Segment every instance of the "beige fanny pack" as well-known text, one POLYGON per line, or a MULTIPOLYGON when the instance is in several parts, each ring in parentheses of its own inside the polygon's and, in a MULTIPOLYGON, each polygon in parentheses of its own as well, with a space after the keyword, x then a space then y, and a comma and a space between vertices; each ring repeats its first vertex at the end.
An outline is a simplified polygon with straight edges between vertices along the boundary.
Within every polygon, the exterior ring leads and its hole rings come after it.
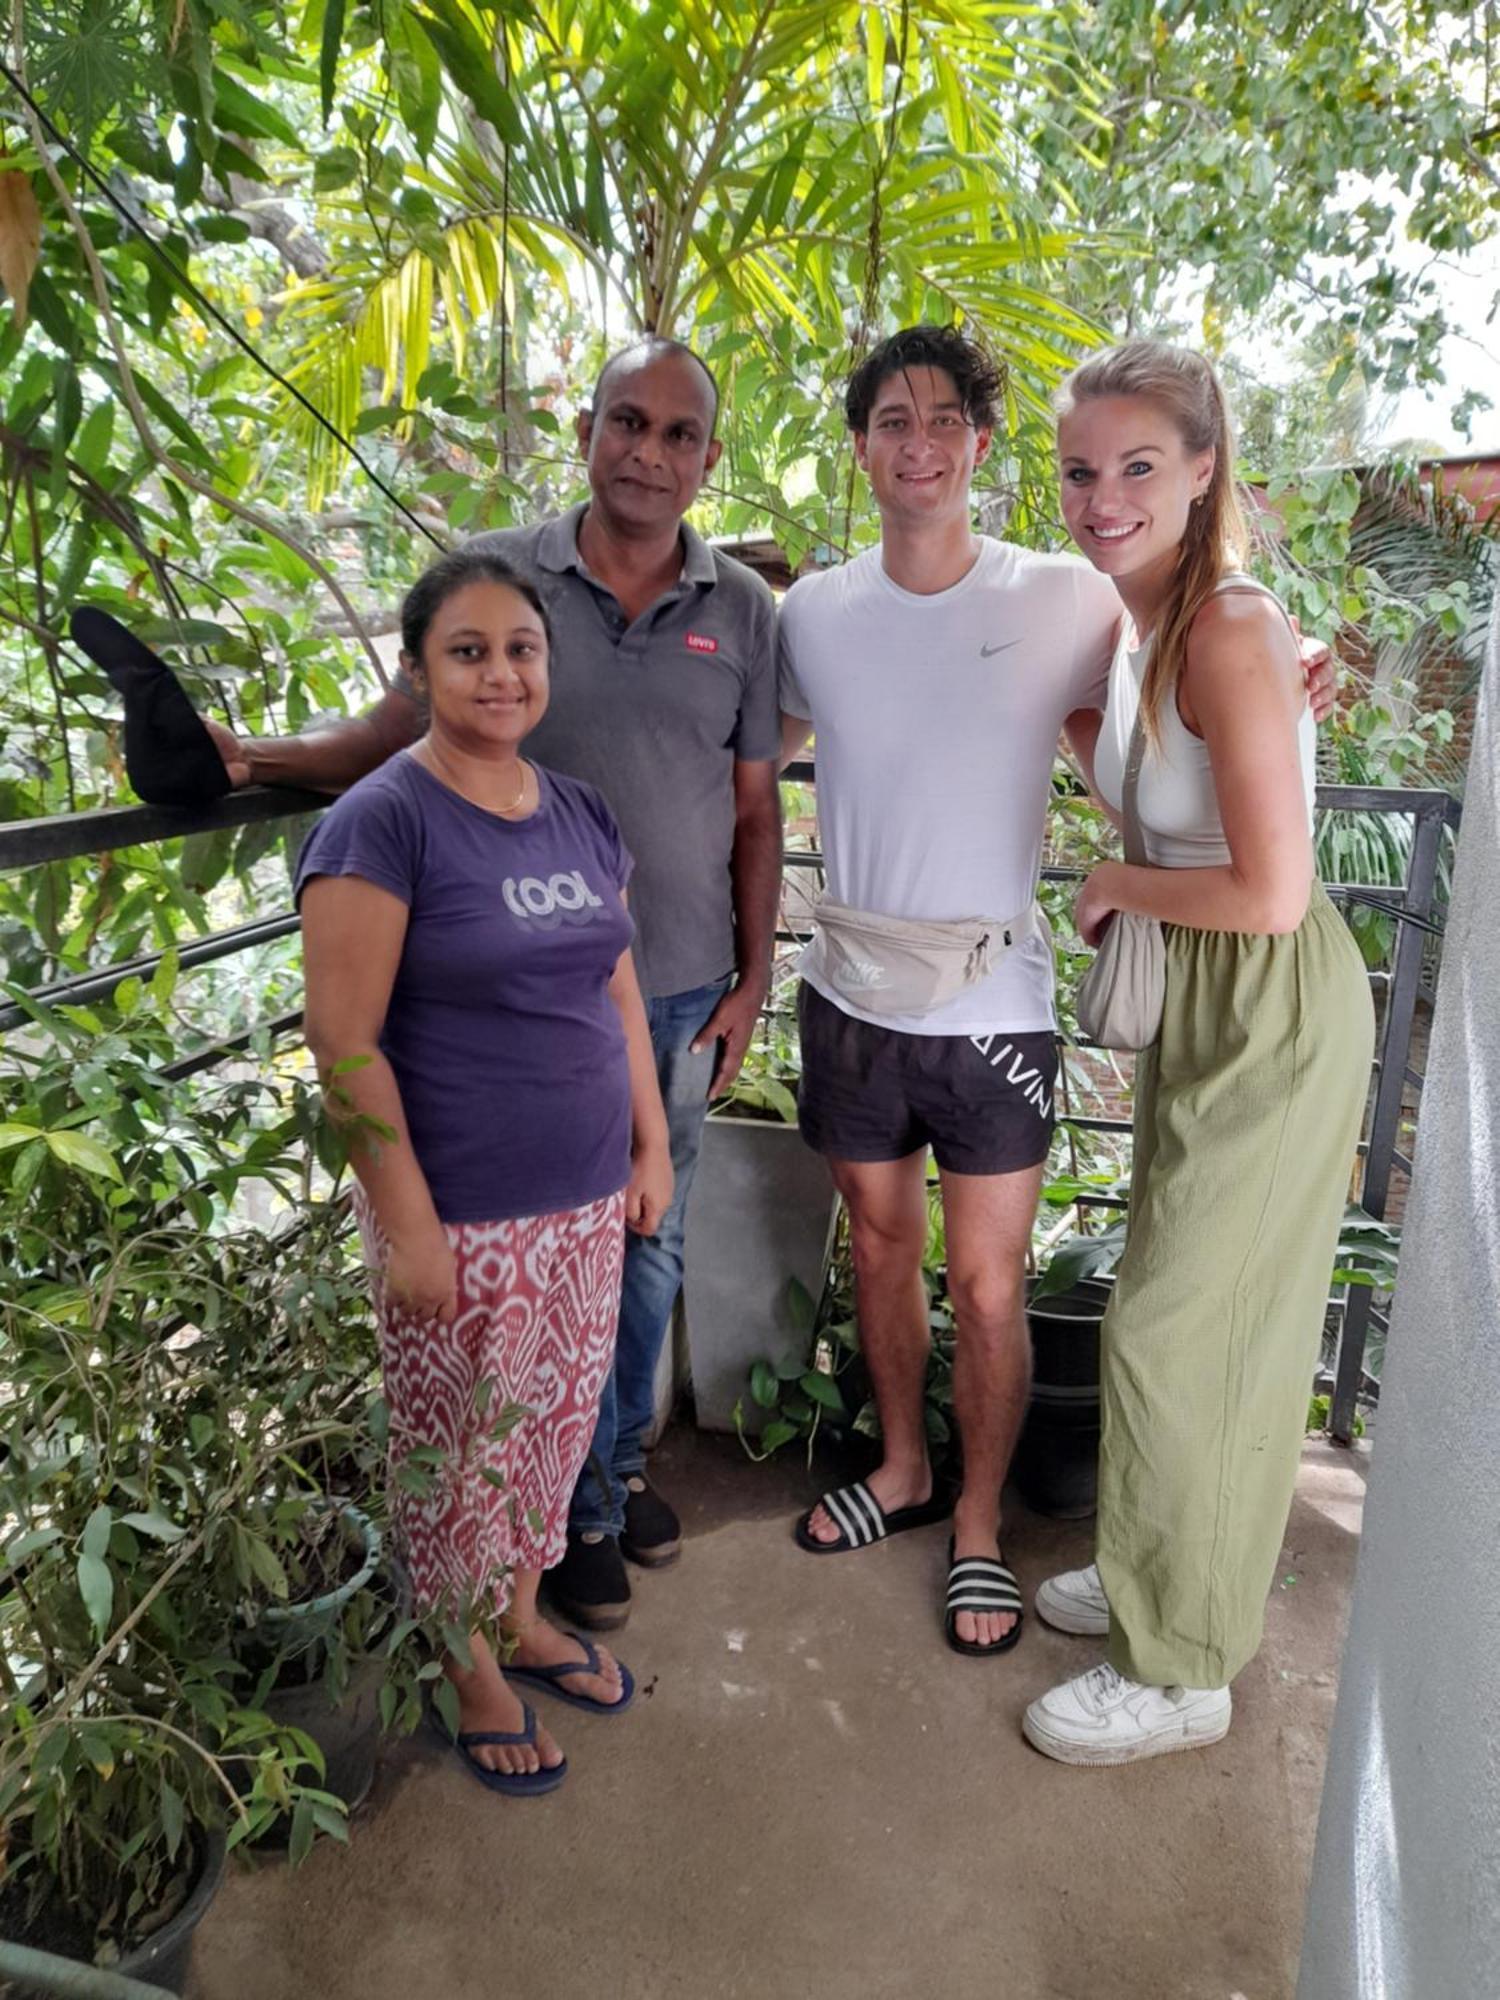
POLYGON ((875 1014, 912 1015, 931 1012, 989 974, 1007 952, 1045 928, 1045 919, 1036 904, 1011 919, 969 918, 950 921, 917 921, 854 909, 824 895, 814 908, 815 934, 799 958, 799 970, 859 1010, 875 1014))

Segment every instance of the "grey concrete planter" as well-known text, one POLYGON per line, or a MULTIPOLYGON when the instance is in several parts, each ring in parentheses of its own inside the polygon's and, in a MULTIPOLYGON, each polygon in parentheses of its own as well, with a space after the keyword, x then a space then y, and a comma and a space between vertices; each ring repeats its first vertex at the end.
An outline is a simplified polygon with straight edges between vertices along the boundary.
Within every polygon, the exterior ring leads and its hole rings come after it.
POLYGON ((689 1206, 684 1287, 688 1356, 699 1428, 732 1432, 734 1404, 744 1396, 746 1426, 757 1428, 764 1415, 747 1398, 747 1376, 754 1359, 781 1356, 800 1335, 786 1306, 787 1281, 796 1276, 816 1300, 819 1294, 835 1213, 835 1195, 825 1162, 788 1125, 724 1116, 709 1117, 689 1206))

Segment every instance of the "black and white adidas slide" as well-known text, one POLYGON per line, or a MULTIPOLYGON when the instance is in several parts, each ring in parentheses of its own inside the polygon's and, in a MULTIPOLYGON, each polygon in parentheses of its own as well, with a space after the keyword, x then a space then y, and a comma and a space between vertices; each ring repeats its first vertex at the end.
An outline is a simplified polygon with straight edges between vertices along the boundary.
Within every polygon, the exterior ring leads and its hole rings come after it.
POLYGON ((951 1650, 973 1657, 987 1657, 1006 1652, 1020 1640, 1024 1613, 1022 1599, 1013 1571, 998 1557, 954 1559, 954 1541, 949 1542, 949 1572, 944 1612, 944 1635, 951 1650), (956 1632, 956 1614, 965 1611, 975 1614, 1015 1614, 1015 1624, 1004 1637, 987 1644, 961 1639, 956 1632))
POLYGON ((839 1539, 828 1543, 815 1538, 809 1525, 815 1508, 807 1510, 794 1524, 794 1537, 801 1548, 818 1555, 849 1552, 872 1545, 900 1532, 925 1526, 943 1519, 952 1511, 951 1495, 936 1485, 928 1501, 887 1513, 862 1481, 824 1494, 819 1502, 839 1529, 839 1539))

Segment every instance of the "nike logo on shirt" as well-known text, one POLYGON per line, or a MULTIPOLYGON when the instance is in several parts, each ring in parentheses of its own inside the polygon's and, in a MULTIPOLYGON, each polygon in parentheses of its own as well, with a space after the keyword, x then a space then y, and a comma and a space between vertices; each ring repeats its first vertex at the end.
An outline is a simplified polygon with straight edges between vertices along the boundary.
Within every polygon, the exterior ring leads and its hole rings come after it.
POLYGON ((992 646, 987 644, 981 644, 980 654, 981 658, 988 659, 1020 643, 1019 639, 992 646))

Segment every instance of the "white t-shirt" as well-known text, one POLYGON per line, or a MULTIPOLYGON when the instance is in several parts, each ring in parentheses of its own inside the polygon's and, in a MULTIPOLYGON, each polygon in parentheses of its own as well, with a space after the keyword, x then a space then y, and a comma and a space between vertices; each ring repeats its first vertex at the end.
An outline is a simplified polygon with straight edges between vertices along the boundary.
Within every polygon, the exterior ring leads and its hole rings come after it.
MULTIPOLYGON (((1103 707, 1121 607, 1113 585, 1078 555, 1040 554, 984 537, 974 566, 954 587, 932 596, 909 593, 886 575, 878 546, 842 566, 798 580, 784 599, 779 623, 781 708, 813 722, 816 741, 818 815, 829 893, 863 911, 924 920, 1016 917, 1035 897, 1053 761, 1063 720, 1075 709, 1103 707)), ((964 1035, 1044 1031, 1055 1026, 1052 955, 1046 937, 1032 936, 1004 955, 989 976, 921 1016, 876 1015, 859 1009, 815 979, 816 989, 853 1017, 915 1034, 964 1035)))

